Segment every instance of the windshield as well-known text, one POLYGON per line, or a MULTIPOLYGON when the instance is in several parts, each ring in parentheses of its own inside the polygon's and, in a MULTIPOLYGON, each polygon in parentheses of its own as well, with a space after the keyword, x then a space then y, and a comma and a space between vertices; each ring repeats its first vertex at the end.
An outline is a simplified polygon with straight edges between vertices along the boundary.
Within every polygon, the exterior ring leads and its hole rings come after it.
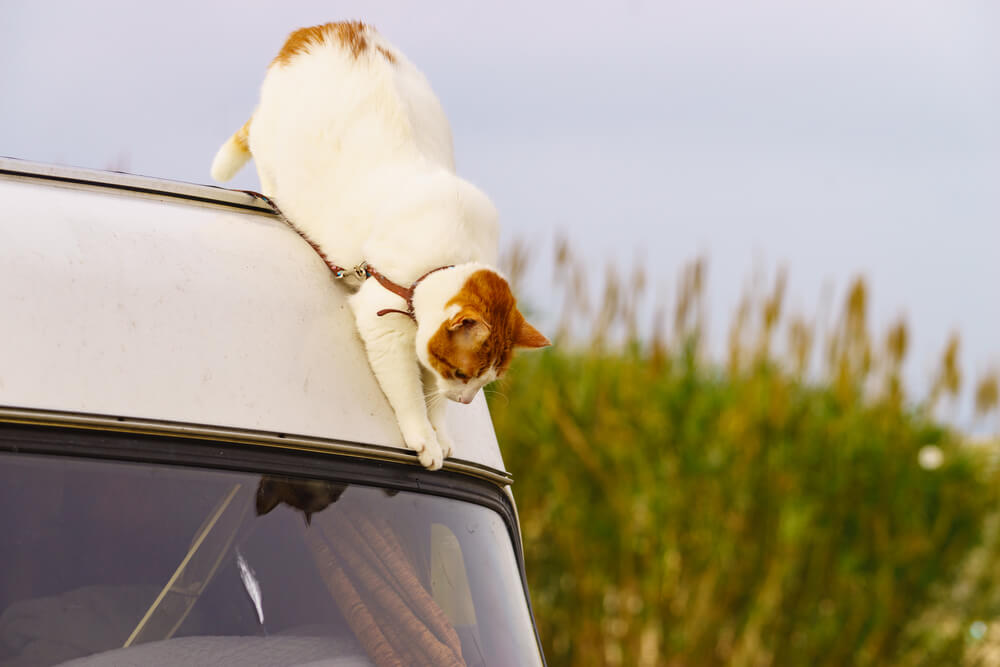
POLYGON ((95 665, 197 663, 219 665, 522 665, 541 664, 511 540, 505 523, 497 513, 477 504, 416 493, 325 481, 146 464, 3 453, 0 457, 0 532, 0 665, 95 665))

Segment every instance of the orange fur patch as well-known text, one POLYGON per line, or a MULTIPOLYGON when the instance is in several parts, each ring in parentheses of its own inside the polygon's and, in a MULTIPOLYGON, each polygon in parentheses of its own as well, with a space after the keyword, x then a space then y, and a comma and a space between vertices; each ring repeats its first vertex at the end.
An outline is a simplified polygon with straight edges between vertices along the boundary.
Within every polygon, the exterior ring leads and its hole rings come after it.
POLYGON ((385 48, 381 46, 377 46, 376 48, 378 52, 382 54, 386 59, 389 63, 396 64, 396 56, 392 52, 385 48))
MULTIPOLYGON (((290 35, 274 60, 273 64, 286 65, 296 56, 307 52, 311 46, 330 43, 334 40, 352 53, 353 57, 357 58, 369 48, 369 37, 374 31, 373 27, 358 21, 329 23, 300 29, 290 35)), ((376 49, 391 63, 396 63, 396 55, 384 48, 378 45, 376 49)))
POLYGON ((478 377, 493 367, 500 377, 510 364, 515 346, 532 342, 527 346, 538 347, 549 344, 547 340, 525 322, 507 282, 493 271, 481 270, 471 275, 456 295, 446 305, 458 305, 462 316, 478 317, 488 327, 489 333, 481 342, 450 327, 451 321, 445 321, 428 342, 429 361, 443 377, 454 378, 457 371, 470 378, 478 377), (532 332, 539 338, 531 338, 532 332))
POLYGON ((241 128, 235 133, 234 138, 236 144, 242 151, 250 153, 248 140, 249 128, 253 117, 247 120, 241 128))

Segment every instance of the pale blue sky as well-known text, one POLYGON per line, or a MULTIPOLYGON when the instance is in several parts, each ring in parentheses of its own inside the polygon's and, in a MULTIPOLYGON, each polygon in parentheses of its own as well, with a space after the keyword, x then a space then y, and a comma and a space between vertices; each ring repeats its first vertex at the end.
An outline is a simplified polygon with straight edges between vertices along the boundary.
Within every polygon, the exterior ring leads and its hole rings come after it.
MULTIPOLYGON (((950 331, 963 333, 963 365, 970 380, 1000 362, 1000 14, 993 0, 902 1, 843 0, 820 8, 791 0, 732 2, 681 1, 608 3, 312 2, 57 2, 5 0, 0 9, 0 155, 100 168, 117 163, 136 173, 203 182, 217 145, 249 116, 265 66, 293 28, 347 17, 371 21, 427 73, 452 120, 460 172, 492 195, 501 212, 505 238, 531 238, 544 248, 561 229, 592 262, 644 256, 656 282, 671 292, 679 266, 700 253, 709 256, 714 341, 721 344, 729 314, 752 268, 789 267, 791 307, 813 315, 825 284, 840 298, 851 277, 864 272, 874 288, 873 318, 881 325, 904 313, 913 326, 913 352, 907 373, 924 384, 950 331)), ((544 304, 549 272, 540 269, 525 298, 544 304)), ((256 187, 253 169, 247 169, 235 186, 256 187)))

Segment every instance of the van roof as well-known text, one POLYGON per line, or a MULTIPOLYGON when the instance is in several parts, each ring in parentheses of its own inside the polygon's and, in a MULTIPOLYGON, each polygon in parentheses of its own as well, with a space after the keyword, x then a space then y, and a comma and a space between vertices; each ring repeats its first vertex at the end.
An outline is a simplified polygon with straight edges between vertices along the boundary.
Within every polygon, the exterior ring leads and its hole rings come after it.
MULTIPOLYGON (((0 220, 0 307, 5 325, 0 329, 0 420, 192 435, 230 441, 283 446, 416 463, 416 456, 404 446, 393 413, 372 375, 342 288, 312 249, 265 204, 247 192, 118 173, 54 166, 0 157, 0 197, 6 214, 0 220)), ((470 406, 448 405, 456 451, 446 468, 509 483, 482 393, 470 406)))

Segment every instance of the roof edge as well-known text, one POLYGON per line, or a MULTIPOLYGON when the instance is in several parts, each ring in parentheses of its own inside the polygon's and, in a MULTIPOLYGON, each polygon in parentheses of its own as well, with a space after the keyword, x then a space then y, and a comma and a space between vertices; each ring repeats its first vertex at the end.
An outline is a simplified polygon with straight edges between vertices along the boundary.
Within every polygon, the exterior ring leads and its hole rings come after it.
MULTIPOLYGON (((228 427, 223 427, 158 420, 0 406, 0 424, 9 423, 166 436, 323 453, 380 461, 404 463, 420 467, 416 452, 410 450, 349 442, 323 438, 228 427)), ((484 465, 459 459, 445 459, 442 469, 479 478, 502 487, 512 484, 513 480, 510 474, 484 465)))
POLYGON ((34 162, 20 159, 0 156, 0 178, 11 178, 19 180, 37 180, 70 187, 99 188, 108 188, 135 194, 234 208, 274 216, 274 210, 250 191, 237 190, 113 171, 107 171, 34 162))

